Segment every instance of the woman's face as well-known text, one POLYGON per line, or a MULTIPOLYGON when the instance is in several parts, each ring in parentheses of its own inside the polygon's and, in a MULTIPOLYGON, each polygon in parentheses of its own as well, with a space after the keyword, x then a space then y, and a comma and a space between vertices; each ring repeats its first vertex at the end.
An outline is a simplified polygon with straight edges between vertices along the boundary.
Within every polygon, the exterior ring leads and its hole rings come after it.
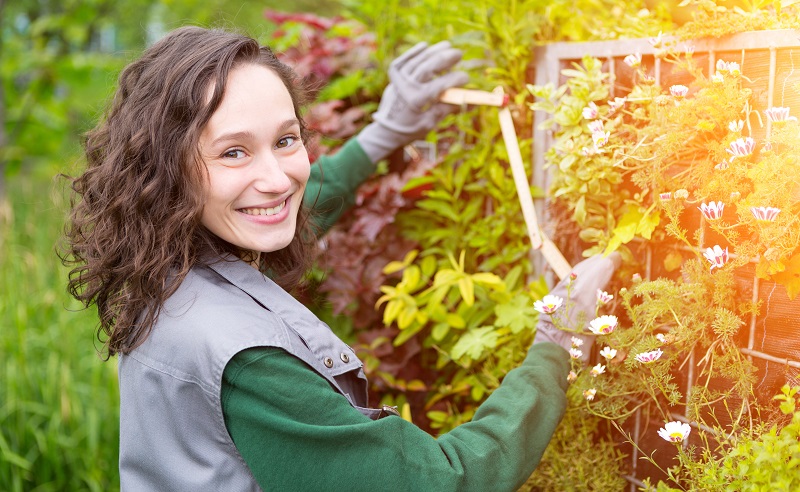
POLYGON ((308 155, 300 137, 300 129, 291 98, 281 79, 270 69, 255 64, 244 64, 231 71, 223 99, 201 134, 199 142, 200 151, 208 170, 206 201, 202 212, 201 223, 210 231, 220 238, 247 251, 258 252, 271 252, 287 247, 294 237, 298 212, 310 170, 308 155))

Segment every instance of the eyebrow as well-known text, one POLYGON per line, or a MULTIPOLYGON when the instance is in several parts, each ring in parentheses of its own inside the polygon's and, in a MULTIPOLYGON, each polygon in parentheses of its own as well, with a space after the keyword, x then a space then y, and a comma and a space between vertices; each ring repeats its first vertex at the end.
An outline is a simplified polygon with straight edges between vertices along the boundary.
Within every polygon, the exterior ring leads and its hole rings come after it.
MULTIPOLYGON (((211 147, 215 147, 222 142, 233 140, 244 140, 242 139, 258 140, 255 134, 249 131, 239 131, 237 132, 225 133, 212 141, 211 147)), ((281 133, 295 126, 300 126, 300 122, 296 117, 283 121, 278 128, 276 133, 281 133)))

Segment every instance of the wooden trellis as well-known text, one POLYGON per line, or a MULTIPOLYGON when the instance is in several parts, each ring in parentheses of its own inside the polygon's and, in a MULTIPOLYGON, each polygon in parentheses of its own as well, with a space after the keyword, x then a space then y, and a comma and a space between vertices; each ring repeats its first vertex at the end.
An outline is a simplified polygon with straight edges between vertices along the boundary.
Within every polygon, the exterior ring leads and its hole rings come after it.
MULTIPOLYGON (((764 109, 775 106, 790 107, 792 115, 800 115, 800 31, 777 30, 742 33, 719 39, 709 39, 680 42, 672 47, 677 50, 693 50, 693 57, 701 67, 706 67, 706 74, 714 73, 717 59, 739 62, 748 81, 743 78, 745 86, 753 90, 753 108, 763 114, 764 109)), ((790 302, 782 287, 767 284, 753 275, 741 289, 755 301, 760 299, 764 302, 761 315, 750 317, 746 345, 741 348, 742 353, 750 357, 759 370, 760 384, 771 391, 770 385, 779 379, 797 381, 800 370, 800 297, 790 302)), ((536 86, 551 83, 557 86, 567 82, 561 71, 586 55, 604 60, 604 68, 613 78, 611 97, 622 96, 632 84, 633 70, 621 61, 625 56, 635 53, 642 54, 643 63, 661 87, 687 83, 690 77, 654 56, 656 50, 646 38, 612 41, 580 43, 556 43, 537 48, 535 52, 534 73, 536 86)), ((540 129, 540 124, 550 116, 536 111, 533 132, 533 184, 547 190, 551 182, 550 171, 544 167, 545 152, 553 143, 553 132, 540 129)), ((640 460, 636 449, 630 449, 630 475, 625 477, 629 481, 631 492, 643 484, 641 480, 655 471, 640 460)), ((651 244, 640 244, 646 271, 642 272, 648 279, 660 276, 660 266, 655 261, 651 244)), ((645 432, 654 433, 653 422, 646 430, 647 420, 638 410, 630 424, 634 441, 641 444, 645 432)), ((695 377, 696 360, 692 357, 686 365, 685 395, 690 393, 695 377)), ((539 224, 548 225, 546 198, 535 201, 539 224)), ((753 136, 760 140, 770 135, 771 123, 765 120, 765 128, 754 128, 753 136)), ((685 414, 673 414, 674 419, 689 422, 685 414)), ((543 271, 546 263, 539 258, 539 265, 543 271)))

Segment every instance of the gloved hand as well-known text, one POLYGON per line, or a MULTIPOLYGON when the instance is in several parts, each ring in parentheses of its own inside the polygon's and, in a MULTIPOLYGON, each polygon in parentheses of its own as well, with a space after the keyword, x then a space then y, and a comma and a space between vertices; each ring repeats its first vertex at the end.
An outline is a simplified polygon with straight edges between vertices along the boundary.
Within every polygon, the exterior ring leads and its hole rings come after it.
POLYGON ((579 334, 561 330, 554 325, 550 315, 540 314, 533 343, 548 342, 553 342, 569 350, 572 344, 571 337, 575 336, 582 339, 585 343, 579 348, 583 353, 582 360, 588 360, 590 349, 595 337, 588 329, 589 322, 595 318, 598 289, 604 290, 621 260, 619 253, 614 252, 605 257, 601 254, 596 255, 582 261, 573 268, 572 272, 575 276, 574 280, 570 280, 569 276, 562 279, 549 294, 564 298, 564 303, 554 315, 559 318, 559 325, 578 330, 579 334), (567 304, 570 304, 569 317, 565 316, 567 304), (571 281, 569 292, 569 299, 567 299, 567 287, 571 281), (583 324, 578 327, 577 323, 582 320, 583 324))
POLYGON ((449 72, 440 76, 436 75, 452 68, 461 58, 462 54, 460 50, 452 48, 449 42, 443 41, 429 47, 425 42, 419 43, 394 60, 390 65, 389 76, 391 82, 384 91, 378 109, 373 115, 373 122, 365 127, 356 138, 360 145, 372 162, 378 162, 396 149, 425 136, 448 113, 455 110, 456 106, 438 102, 439 95, 446 89, 466 84, 468 80, 467 74, 459 71, 449 72))

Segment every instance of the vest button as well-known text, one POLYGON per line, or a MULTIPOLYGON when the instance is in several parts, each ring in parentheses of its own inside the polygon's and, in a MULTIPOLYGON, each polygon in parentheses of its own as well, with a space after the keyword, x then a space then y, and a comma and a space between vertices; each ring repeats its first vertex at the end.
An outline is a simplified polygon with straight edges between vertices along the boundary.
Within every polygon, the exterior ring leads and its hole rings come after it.
POLYGON ((331 368, 333 365, 333 359, 330 357, 325 357, 323 361, 324 364, 327 368, 331 368))
POLYGON ((350 360, 348 354, 344 353, 344 352, 340 354, 340 359, 343 361, 341 362, 348 363, 350 360))

